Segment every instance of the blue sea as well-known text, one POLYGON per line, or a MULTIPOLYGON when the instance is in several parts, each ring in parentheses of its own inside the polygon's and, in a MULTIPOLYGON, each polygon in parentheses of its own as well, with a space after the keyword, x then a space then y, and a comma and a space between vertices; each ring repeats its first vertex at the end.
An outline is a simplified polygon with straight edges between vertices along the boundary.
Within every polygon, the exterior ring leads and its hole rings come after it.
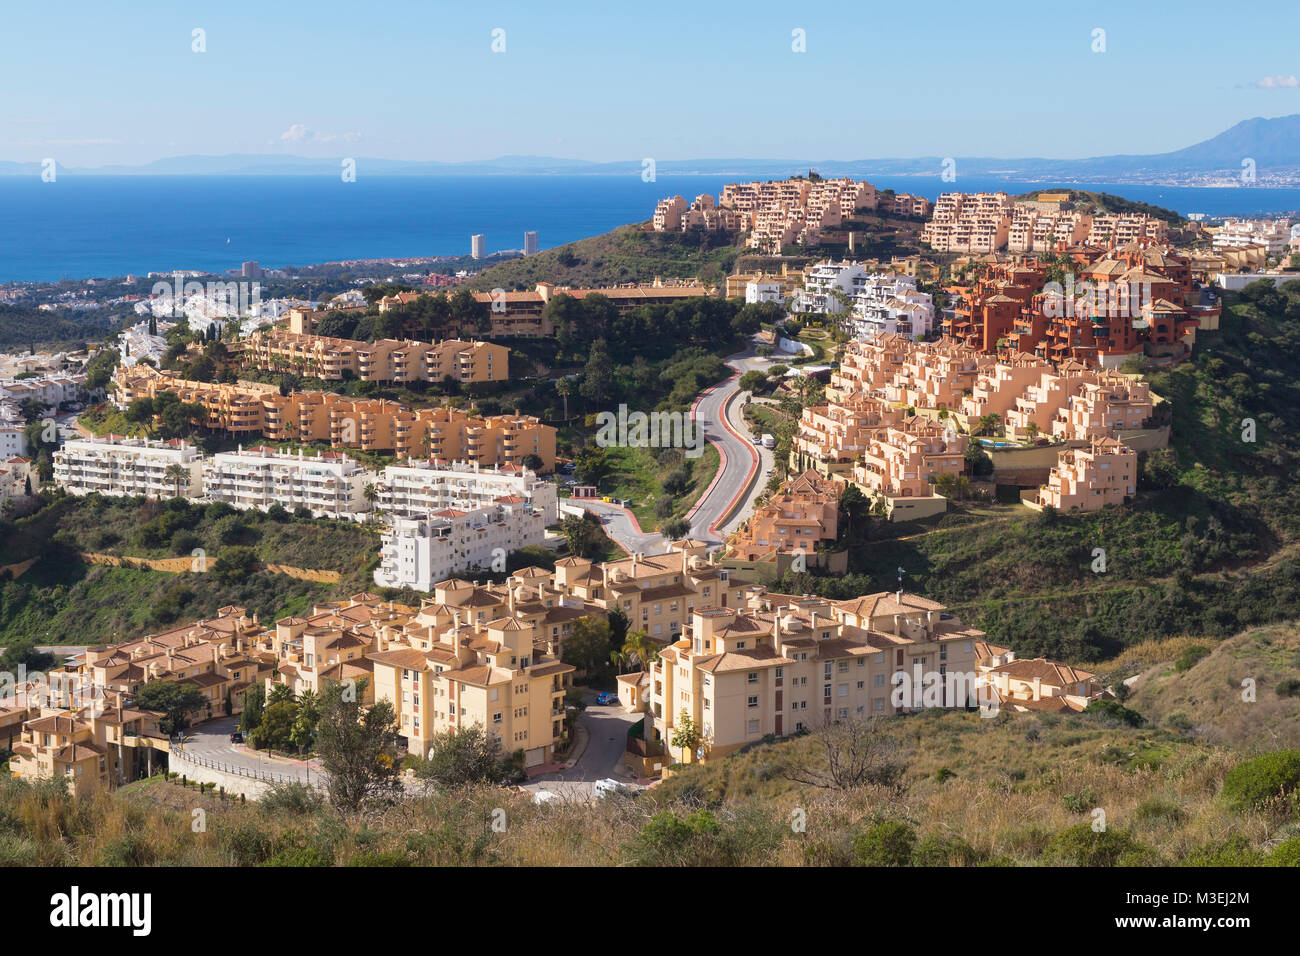
MULTIPOLYGON (((171 177, 66 175, 49 184, 34 177, 0 177, 0 281, 100 277, 183 269, 221 272, 253 259, 270 268, 354 259, 468 254, 471 234, 485 233, 487 250, 521 249, 525 230, 537 230, 541 248, 549 248, 650 218, 658 198, 674 195, 718 194, 724 184, 742 176, 664 176, 646 183, 638 176, 553 176, 361 177, 349 184, 335 177, 171 177)), ((1205 188, 1092 184, 1080 186, 1192 213, 1216 216, 1300 210, 1300 188, 1205 188)), ((932 197, 950 189, 1028 191, 1038 185, 984 178, 963 178, 959 184, 945 184, 937 177, 868 176, 875 185, 932 197)))

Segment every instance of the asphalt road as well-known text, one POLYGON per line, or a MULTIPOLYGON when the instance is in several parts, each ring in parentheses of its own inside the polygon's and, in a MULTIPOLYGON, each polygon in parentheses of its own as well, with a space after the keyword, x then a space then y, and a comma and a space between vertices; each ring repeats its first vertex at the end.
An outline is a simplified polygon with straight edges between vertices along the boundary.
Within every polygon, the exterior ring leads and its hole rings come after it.
MULTIPOLYGON (((694 418, 702 424, 706 441, 718 448, 721 460, 718 476, 687 516, 691 524, 690 537, 716 545, 745 519, 752 509, 752 501, 765 486, 766 472, 773 465, 771 452, 753 444, 743 419, 743 405, 746 395, 740 395, 739 378, 750 369, 765 369, 773 363, 757 356, 752 349, 730 356, 726 363, 736 372, 733 376, 704 392, 694 408, 694 418), (724 411, 727 420, 737 435, 723 425, 724 411), (758 474, 752 474, 756 459, 759 463, 758 474), (743 494, 743 505, 733 507, 743 494)), ((649 554, 665 553, 669 543, 657 532, 637 531, 625 510, 599 500, 565 499, 565 503, 581 507, 601 517, 607 534, 628 551, 649 554)))
POLYGON ((593 798, 593 785, 595 781, 610 777, 632 785, 631 780, 623 772, 622 766, 626 745, 627 730, 643 715, 625 713, 620 705, 595 705, 593 695, 587 695, 588 706, 578 719, 588 732, 588 744, 573 766, 566 770, 542 774, 530 780, 523 788, 531 792, 548 791, 565 800, 587 800, 593 798))
POLYGON ((232 744, 228 738, 236 728, 238 719, 231 717, 215 719, 193 727, 187 732, 183 744, 184 748, 188 753, 230 767, 241 767, 248 770, 274 774, 306 783, 310 781, 319 782, 319 772, 314 761, 310 768, 300 762, 288 760, 252 750, 243 745, 232 744))

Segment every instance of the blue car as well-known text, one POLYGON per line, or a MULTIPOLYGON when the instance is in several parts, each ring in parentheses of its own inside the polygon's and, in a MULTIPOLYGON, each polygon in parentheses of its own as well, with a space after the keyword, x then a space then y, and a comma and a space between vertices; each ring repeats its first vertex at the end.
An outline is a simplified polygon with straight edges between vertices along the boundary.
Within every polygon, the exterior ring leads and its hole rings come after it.
POLYGON ((609 705, 618 703, 618 697, 616 693, 610 692, 603 692, 597 695, 596 701, 598 705, 609 705))

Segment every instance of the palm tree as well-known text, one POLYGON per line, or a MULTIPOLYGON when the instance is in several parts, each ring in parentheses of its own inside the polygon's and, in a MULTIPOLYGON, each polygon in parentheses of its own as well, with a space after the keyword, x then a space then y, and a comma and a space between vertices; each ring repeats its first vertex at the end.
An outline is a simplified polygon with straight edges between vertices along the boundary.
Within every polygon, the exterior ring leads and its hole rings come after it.
POLYGON ((623 674, 625 669, 629 664, 629 655, 624 651, 614 650, 610 652, 610 662, 616 666, 618 674, 623 674))
POLYGON ((629 663, 634 663, 639 669, 644 670, 659 656, 659 648, 649 637, 645 630, 640 629, 629 632, 624 641, 622 651, 629 663))
POLYGON ((184 467, 179 464, 171 464, 165 469, 164 476, 173 482, 175 498, 181 498, 180 485, 181 481, 185 479, 188 473, 184 467))
POLYGON ((566 421, 568 420, 568 398, 573 390, 573 385, 571 380, 566 377, 561 377, 556 383, 556 390, 563 400, 563 416, 566 421))

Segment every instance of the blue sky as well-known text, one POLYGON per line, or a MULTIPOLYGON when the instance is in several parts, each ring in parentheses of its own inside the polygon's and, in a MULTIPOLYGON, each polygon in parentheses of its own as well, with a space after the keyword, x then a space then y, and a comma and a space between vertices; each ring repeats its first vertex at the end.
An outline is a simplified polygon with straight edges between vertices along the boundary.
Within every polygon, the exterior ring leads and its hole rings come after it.
POLYGON ((600 160, 732 157, 838 159, 931 155, 1067 157, 1169 151, 1211 136, 1245 118, 1300 113, 1300 5, 1293 1, 1231 6, 1217 2, 989 3, 751 2, 397 2, 95 2, 10 4, 0 8, 0 159, 30 161, 52 156, 69 166, 140 162, 183 154, 256 153, 459 160, 526 154, 600 160), (193 29, 205 30, 207 53, 191 52, 193 29), (505 30, 505 53, 491 52, 493 29, 505 30), (1092 53, 1094 28, 1105 29, 1106 52, 1092 53), (806 53, 791 51, 794 29, 806 31, 806 53))

